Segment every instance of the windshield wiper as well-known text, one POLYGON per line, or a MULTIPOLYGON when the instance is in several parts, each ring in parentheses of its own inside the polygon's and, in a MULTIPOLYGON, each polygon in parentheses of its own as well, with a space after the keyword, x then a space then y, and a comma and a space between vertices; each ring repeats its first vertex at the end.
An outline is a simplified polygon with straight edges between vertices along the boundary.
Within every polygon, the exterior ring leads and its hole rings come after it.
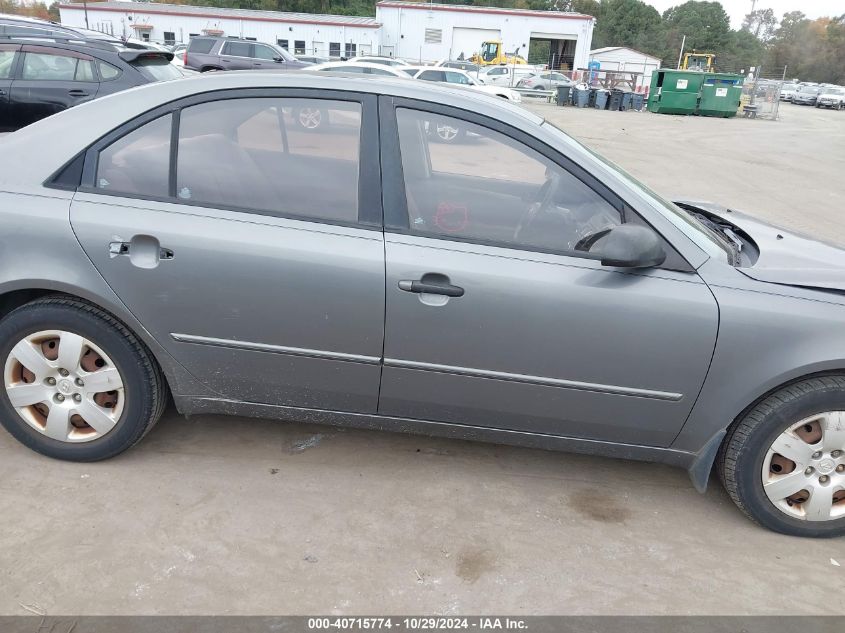
POLYGON ((740 254, 743 246, 743 243, 730 227, 723 225, 712 220, 705 215, 694 211, 689 211, 690 215, 698 221, 702 226, 713 234, 717 239, 728 247, 730 257, 730 264, 736 266, 740 264, 741 258, 740 254))

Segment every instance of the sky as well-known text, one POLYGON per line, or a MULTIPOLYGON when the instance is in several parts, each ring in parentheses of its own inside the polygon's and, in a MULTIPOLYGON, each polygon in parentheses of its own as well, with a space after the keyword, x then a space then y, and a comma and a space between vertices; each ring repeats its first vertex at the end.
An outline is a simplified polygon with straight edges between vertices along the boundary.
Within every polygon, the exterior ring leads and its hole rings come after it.
MULTIPOLYGON (((772 8, 779 21, 785 11, 801 10, 810 18, 816 18, 824 16, 837 16, 845 13, 845 0, 757 0, 756 9, 772 8)), ((719 0, 731 18, 733 28, 740 27, 743 18, 751 9, 752 0, 719 0)), ((656 8, 662 13, 665 9, 682 4, 684 0, 644 0, 656 8)))

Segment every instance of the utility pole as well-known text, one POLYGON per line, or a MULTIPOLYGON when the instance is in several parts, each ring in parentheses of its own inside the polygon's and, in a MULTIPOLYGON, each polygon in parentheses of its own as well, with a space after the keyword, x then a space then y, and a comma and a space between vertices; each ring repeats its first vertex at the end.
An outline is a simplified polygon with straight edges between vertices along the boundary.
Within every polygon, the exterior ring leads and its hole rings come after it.
POLYGON ((90 29, 89 25, 87 9, 87 0, 83 0, 83 2, 85 21, 86 29, 90 29))
POLYGON ((680 70, 685 46, 686 35, 683 35, 681 47, 679 56, 678 60, 677 69, 680 70))

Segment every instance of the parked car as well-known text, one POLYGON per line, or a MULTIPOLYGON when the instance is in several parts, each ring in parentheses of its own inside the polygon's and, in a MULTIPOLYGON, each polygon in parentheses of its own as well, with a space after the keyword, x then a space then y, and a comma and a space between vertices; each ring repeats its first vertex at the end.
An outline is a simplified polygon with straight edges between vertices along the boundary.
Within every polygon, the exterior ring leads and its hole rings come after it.
POLYGON ((130 48, 148 49, 157 47, 133 38, 122 39, 112 35, 95 30, 76 27, 68 27, 55 22, 15 15, 0 14, 0 36, 13 37, 21 39, 34 37, 38 38, 49 37, 58 38, 81 39, 87 41, 99 41, 130 48))
POLYGON ((517 86, 520 80, 530 76, 538 71, 534 67, 525 65, 498 65, 487 68, 479 77, 483 80, 485 84, 489 84, 511 86, 517 86))
POLYGON ((331 61, 330 57, 325 57, 314 55, 297 55, 296 58, 298 61, 311 64, 322 64, 331 61))
POLYGON ((845 534, 845 252, 720 206, 667 202, 538 116, 503 100, 431 82, 355 78, 317 73, 218 73, 198 81, 163 82, 70 109, 0 140, 0 235, 5 235, 0 270, 0 356, 4 369, 0 421, 14 438, 42 454, 75 462, 112 458, 141 440, 173 397, 178 411, 266 417, 422 433, 661 462, 685 468, 699 491, 706 486, 714 465, 734 503, 754 521, 789 535, 832 536, 845 534), (441 149, 426 130, 434 122, 469 127, 475 138, 458 151, 441 149), (333 123, 317 133, 297 128, 292 113, 303 106, 328 109, 333 123))
POLYGON ((369 55, 371 56, 359 56, 350 58, 348 61, 355 63, 369 63, 390 66, 396 67, 397 66, 404 66, 409 64, 403 60, 391 57, 379 56, 369 55))
POLYGON ((309 71, 372 75, 379 76, 390 76, 394 77, 407 78, 408 74, 401 71, 405 68, 394 67, 386 65, 351 60, 344 62, 331 62, 313 66, 308 69, 309 71))
POLYGON ((518 81, 517 87, 538 90, 554 90, 559 86, 574 86, 575 82, 564 74, 554 71, 539 71, 532 74, 528 75, 518 81))
POLYGON ((172 53, 118 47, 104 42, 87 42, 35 36, 19 39, 0 36, 0 131, 12 131, 73 106, 138 85, 181 77, 179 70, 170 64, 172 53))
POLYGON ((816 107, 820 108, 822 107, 840 110, 845 106, 845 88, 841 87, 827 87, 820 90, 817 98, 816 107))
POLYGON ((442 67, 420 66, 407 66, 400 69, 411 77, 425 81, 429 81, 467 86, 471 89, 518 103, 522 101, 520 93, 503 86, 486 86, 466 72, 456 69, 442 67))
POLYGON ((470 61, 458 60, 442 60, 435 65, 439 67, 453 68, 461 70, 476 76, 481 73, 482 67, 470 61))
POLYGON ((201 72, 239 70, 288 70, 306 67, 310 65, 299 61, 284 49, 273 44, 223 37, 201 36, 191 38, 184 59, 184 66, 201 72))
POLYGON ((793 94, 791 99, 793 103, 801 105, 815 105, 821 88, 816 85, 800 85, 797 90, 793 94))
POLYGON ((794 94, 798 88, 798 84, 792 83, 785 83, 781 88, 779 98, 785 101, 791 101, 794 94))

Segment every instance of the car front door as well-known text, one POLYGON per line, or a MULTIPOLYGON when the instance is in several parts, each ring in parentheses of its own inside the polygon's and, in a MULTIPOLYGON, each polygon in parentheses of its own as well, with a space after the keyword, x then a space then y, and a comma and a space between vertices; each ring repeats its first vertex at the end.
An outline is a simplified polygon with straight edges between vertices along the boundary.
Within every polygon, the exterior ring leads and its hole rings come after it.
POLYGON ((18 127, 12 119, 10 107, 10 95, 17 59, 16 55, 21 45, 9 44, 0 44, 0 132, 14 131, 18 127))
POLYGON ((241 41, 228 41, 223 43, 221 50, 220 59, 221 64, 224 70, 241 70, 252 69, 254 61, 252 57, 253 47, 252 43, 241 41))
POLYGON ((175 116, 169 107, 148 114, 136 130, 118 130, 87 153, 82 187, 72 203, 71 222, 86 253, 123 302, 184 367, 223 398, 278 405, 357 412, 376 412, 383 338, 384 274, 379 171, 363 157, 377 153, 376 99, 347 93, 314 92, 266 90, 216 96, 212 93, 182 107, 175 116), (324 125, 312 131, 295 123, 295 112, 316 107, 325 113, 324 125))
POLYGON ((563 157, 521 133, 484 118, 400 100, 395 117, 383 125, 383 165, 401 164, 401 172, 385 177, 386 307, 384 365, 379 408, 381 414, 481 427, 655 446, 669 446, 687 417, 705 377, 715 343, 718 318, 717 305, 707 286, 668 245, 671 267, 635 270, 605 267, 585 250, 592 237, 623 222, 645 223, 606 188, 563 157), (443 144, 431 131, 442 124, 467 130, 459 143, 443 144))
POLYGON ((19 70, 10 93, 10 108, 18 126, 23 126, 84 102, 92 100, 96 97, 99 86, 96 76, 92 57, 78 52, 35 45, 23 45, 20 52, 22 56, 19 70))
POLYGON ((275 50, 271 47, 264 44, 257 43, 253 45, 253 68, 265 68, 280 69, 285 67, 285 63, 279 52, 275 50))

